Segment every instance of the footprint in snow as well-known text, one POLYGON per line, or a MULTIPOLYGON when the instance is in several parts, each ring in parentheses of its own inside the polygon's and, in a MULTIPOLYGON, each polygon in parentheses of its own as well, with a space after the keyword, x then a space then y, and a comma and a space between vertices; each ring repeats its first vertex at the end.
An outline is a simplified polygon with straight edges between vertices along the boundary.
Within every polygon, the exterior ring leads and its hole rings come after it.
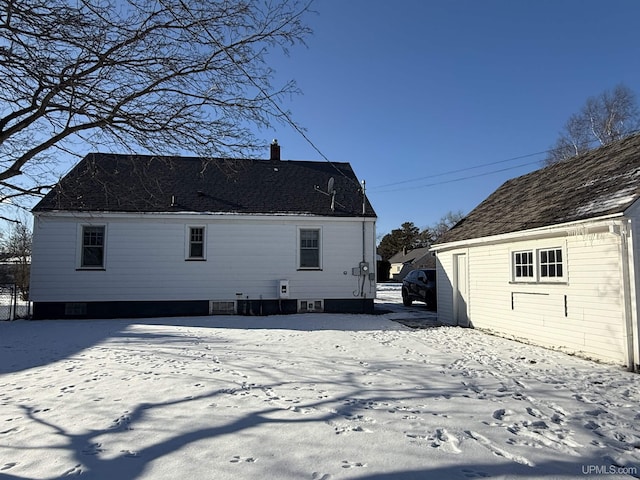
POLYGON ((494 419, 498 420, 502 420, 513 413, 511 410, 505 409, 499 409, 495 411, 494 411, 493 415, 492 415, 494 419))
POLYGON ((486 448, 496 456, 502 457, 520 464, 532 467, 536 465, 526 458, 519 455, 514 455, 498 446, 486 437, 472 430, 468 430, 464 432, 472 439, 478 442, 478 443, 486 448))
POLYGON ((257 461, 258 460, 252 457, 243 457, 236 455, 230 460, 230 463, 243 463, 241 462, 248 463, 253 463, 257 461))
POLYGON ((82 465, 77 463, 74 467, 66 471, 61 475, 65 476, 78 476, 82 474, 82 465))
POLYGON ((474 470, 470 469, 462 469, 462 472, 466 478, 487 478, 491 476, 488 473, 474 470))
POLYGON ((538 410, 534 408, 530 407, 527 407, 526 410, 528 414, 536 418, 542 418, 542 413, 538 410))
POLYGON ((318 472, 313 472, 312 475, 312 480, 329 480, 333 477, 329 474, 322 474, 318 472))
POLYGON ((462 451, 458 448, 460 442, 457 437, 449 433, 446 429, 442 428, 438 428, 434 435, 430 436, 429 439, 432 443, 431 442, 431 446, 435 448, 442 448, 442 450, 451 453, 458 454, 462 451))
POLYGON ((86 455, 97 455, 103 451, 101 443, 93 443, 93 444, 89 446, 82 450, 82 453, 86 455))

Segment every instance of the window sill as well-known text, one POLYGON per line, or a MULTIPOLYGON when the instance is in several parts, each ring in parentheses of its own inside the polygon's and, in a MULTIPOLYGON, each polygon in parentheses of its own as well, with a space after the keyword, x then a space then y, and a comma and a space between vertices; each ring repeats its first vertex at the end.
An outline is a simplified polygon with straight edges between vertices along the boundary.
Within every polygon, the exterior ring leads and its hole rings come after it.
POLYGON ((300 267, 296 270, 299 271, 322 271, 323 269, 319 267, 300 267))
POLYGON ((186 258, 185 261, 190 262, 202 262, 206 261, 206 258, 186 258))
POLYGON ((76 268, 76 271, 106 271, 106 268, 102 267, 80 267, 76 268))
POLYGON ((568 281, 566 280, 550 281, 540 281, 532 280, 530 281, 510 281, 509 284, 512 285, 568 285, 568 281))

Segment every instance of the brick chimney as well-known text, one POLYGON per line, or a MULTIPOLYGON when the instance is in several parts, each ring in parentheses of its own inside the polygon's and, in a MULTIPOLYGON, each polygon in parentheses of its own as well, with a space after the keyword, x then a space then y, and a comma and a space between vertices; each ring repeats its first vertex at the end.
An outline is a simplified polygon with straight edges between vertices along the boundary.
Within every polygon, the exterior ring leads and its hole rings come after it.
POLYGON ((278 139, 274 139, 271 144, 270 147, 270 159, 272 162, 276 162, 281 160, 280 151, 280 147, 277 140, 278 139))

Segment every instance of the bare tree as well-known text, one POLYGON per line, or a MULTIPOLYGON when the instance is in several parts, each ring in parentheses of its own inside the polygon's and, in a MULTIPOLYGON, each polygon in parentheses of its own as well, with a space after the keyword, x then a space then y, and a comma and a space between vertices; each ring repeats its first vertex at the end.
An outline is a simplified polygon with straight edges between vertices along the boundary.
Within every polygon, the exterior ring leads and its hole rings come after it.
POLYGON ((637 130, 640 126, 640 116, 634 93, 627 86, 619 85, 611 91, 606 91, 596 97, 589 97, 579 113, 570 116, 554 146, 549 152, 544 162, 547 165, 566 160, 590 150, 593 145, 605 145, 624 137, 637 130))
POLYGON ((289 115, 277 103, 283 96, 298 92, 293 81, 273 87, 274 72, 268 63, 267 53, 302 43, 311 31, 303 21, 312 0, 234 0, 0 0, 0 201, 5 206, 26 196, 41 195, 55 180, 55 152, 77 153, 79 147, 156 154, 171 154, 187 152, 201 156, 222 156, 252 153, 261 144, 251 132, 253 127, 267 128, 277 121, 290 121, 289 115))
POLYGON ((433 237, 433 243, 437 243, 441 236, 448 231, 460 221, 465 217, 462 211, 458 210, 459 211, 449 211, 440 218, 434 225, 430 227, 433 237))
POLYGON ((8 264, 9 270, 8 274, 11 278, 11 281, 16 284, 23 300, 28 299, 29 286, 30 280, 30 269, 32 245, 32 233, 27 225, 21 222, 17 222, 1 240, 0 245, 4 257, 8 264))

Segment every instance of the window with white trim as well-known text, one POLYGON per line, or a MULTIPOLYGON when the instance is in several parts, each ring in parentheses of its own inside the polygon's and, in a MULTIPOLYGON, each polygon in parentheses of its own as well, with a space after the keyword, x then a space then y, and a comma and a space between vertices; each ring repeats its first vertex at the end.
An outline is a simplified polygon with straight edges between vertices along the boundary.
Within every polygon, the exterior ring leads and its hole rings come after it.
POLYGON ((304 269, 321 269, 321 256, 320 233, 320 229, 316 228, 312 229, 299 229, 299 268, 304 269))
POLYGON ((533 251, 520 251, 518 252, 513 252, 514 280, 524 279, 528 279, 529 280, 534 278, 534 274, 533 251))
POLYGON ((88 269, 104 269, 105 251, 105 226, 86 226, 82 226, 82 240, 80 257, 80 267, 88 269))
POLYGON ((548 282, 561 282, 565 280, 565 259, 563 248, 555 247, 553 248, 545 248, 517 251, 511 252, 512 274, 512 281, 517 282, 541 283, 548 282))
POLYGON ((563 264, 562 249, 558 248, 552 249, 543 249, 539 251, 540 277, 544 279, 555 279, 563 277, 563 264))
POLYGON ((205 228, 200 226, 198 227, 189 227, 188 232, 189 237, 188 250, 188 259, 202 260, 205 259, 205 228))

